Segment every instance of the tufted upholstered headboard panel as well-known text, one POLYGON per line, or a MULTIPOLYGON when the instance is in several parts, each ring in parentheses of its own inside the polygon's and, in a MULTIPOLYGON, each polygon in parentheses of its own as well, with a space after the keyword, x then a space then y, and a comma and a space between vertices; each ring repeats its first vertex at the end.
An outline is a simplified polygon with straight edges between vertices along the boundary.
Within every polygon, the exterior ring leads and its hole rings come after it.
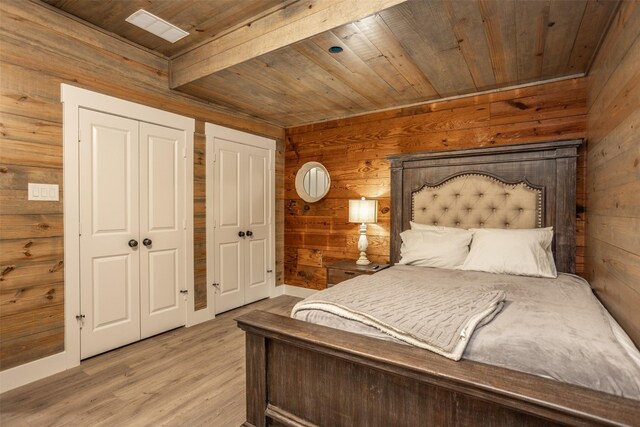
POLYGON ((489 175, 477 173, 464 173, 449 178, 436 185, 427 184, 412 193, 411 207, 412 211, 411 217, 413 221, 423 224, 451 227, 470 228, 537 228, 542 227, 543 198, 544 188, 537 188, 524 182, 516 183, 508 183, 489 175))
POLYGON ((576 199, 576 167, 577 149, 582 140, 570 140, 422 153, 415 153, 387 156, 391 163, 391 263, 397 263, 400 258, 400 233, 410 227, 410 221, 436 225, 465 228, 521 228, 554 227, 554 240, 552 247, 558 271, 575 273, 576 199))

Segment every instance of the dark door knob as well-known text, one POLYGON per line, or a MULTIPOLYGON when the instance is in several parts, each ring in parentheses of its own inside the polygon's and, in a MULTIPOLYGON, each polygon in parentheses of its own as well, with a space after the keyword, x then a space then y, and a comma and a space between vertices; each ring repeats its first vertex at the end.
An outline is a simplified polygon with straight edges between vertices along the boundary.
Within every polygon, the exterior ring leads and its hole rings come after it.
POLYGON ((243 231, 239 231, 238 236, 243 238, 245 237, 245 233, 243 231))
POLYGON ((247 231, 246 234, 249 238, 250 237, 253 235, 252 231, 247 231))
POLYGON ((138 241, 134 239, 132 239, 128 242, 128 246, 132 248, 134 248, 138 246, 138 241))
POLYGON ((146 237, 143 241, 143 244, 148 247, 149 246, 152 244, 152 240, 147 238, 146 237))

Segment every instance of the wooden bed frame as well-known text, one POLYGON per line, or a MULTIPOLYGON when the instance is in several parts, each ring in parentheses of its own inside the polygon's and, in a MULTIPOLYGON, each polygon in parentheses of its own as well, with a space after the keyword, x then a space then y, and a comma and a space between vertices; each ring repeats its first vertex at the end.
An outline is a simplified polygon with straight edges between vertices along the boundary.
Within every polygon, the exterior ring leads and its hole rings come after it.
MULTIPOLYGON (((237 319, 239 325, 246 333, 247 426, 400 426, 485 425, 508 426, 567 425, 640 425, 640 402, 520 372, 466 360, 455 362, 421 349, 358 335, 265 312, 255 311, 237 319)), ((433 184, 463 172, 480 173, 498 177, 507 182, 524 181, 544 190, 544 226, 553 225, 555 230, 554 251, 559 271, 575 272, 575 175, 578 140, 573 140, 391 156, 391 261, 399 260, 399 233, 408 228, 411 217, 411 193, 426 183, 433 184)))

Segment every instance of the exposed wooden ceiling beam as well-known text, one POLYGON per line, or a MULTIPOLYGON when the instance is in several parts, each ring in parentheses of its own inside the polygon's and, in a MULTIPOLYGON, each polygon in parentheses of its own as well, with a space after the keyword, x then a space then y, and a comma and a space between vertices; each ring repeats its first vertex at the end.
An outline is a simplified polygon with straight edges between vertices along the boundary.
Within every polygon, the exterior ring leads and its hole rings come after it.
POLYGON ((170 61, 170 87, 174 89, 221 70, 308 38, 320 33, 363 18, 406 1, 407 0, 301 0, 272 14, 268 15, 223 36, 215 39, 170 61))

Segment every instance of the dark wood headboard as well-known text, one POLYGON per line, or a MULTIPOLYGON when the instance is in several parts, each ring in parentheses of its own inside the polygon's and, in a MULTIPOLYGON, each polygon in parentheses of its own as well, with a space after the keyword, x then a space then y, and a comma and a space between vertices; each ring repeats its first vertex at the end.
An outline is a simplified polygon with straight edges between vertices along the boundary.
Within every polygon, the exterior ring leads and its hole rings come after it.
POLYGON ((524 182, 534 187, 543 189, 542 218, 541 227, 554 226, 554 239, 552 247, 557 268, 559 272, 575 273, 576 261, 576 166, 577 150, 583 140, 565 140, 559 141, 487 147, 469 149, 393 155, 388 156, 391 166, 391 262, 395 264, 400 260, 401 232, 410 228, 412 209, 412 194, 426 185, 431 186, 462 174, 477 174, 490 176, 506 183, 524 182))

